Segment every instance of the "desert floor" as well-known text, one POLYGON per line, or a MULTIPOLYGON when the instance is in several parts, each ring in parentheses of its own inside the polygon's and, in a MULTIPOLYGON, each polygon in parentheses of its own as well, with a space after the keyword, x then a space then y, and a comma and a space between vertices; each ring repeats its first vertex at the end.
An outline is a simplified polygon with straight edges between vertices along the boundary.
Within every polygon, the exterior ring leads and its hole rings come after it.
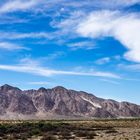
POLYGON ((20 121, 22 120, 16 121, 4 121, 0 120, 0 139, 3 140, 58 140, 89 140, 140 140, 140 119, 97 119, 95 120, 61 120, 43 121, 45 120, 39 121, 32 120, 28 121, 20 121))

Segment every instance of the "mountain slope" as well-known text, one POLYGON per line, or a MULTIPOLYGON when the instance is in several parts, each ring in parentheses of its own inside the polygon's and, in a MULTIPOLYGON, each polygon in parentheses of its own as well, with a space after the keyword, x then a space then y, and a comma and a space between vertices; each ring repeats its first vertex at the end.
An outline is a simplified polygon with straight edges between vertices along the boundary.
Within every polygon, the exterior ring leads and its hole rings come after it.
POLYGON ((119 102, 112 100, 107 100, 99 98, 91 94, 86 93, 86 92, 70 90, 64 88, 59 86, 54 88, 50 89, 41 88, 37 90, 29 90, 23 91, 16 87, 13 87, 9 85, 4 85, 0 87, 0 119, 39 119, 60 118, 77 118, 81 117, 86 118, 96 117, 103 118, 129 117, 140 117, 140 106, 138 105, 126 102, 119 102))

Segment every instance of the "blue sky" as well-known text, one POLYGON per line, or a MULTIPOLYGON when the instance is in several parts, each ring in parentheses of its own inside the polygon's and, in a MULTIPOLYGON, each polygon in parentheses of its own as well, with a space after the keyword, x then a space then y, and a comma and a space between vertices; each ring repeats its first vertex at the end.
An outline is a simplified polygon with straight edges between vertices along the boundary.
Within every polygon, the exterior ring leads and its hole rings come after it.
POLYGON ((105 98, 111 98, 120 101, 128 101, 140 104, 140 93, 139 95, 140 87, 140 0, 85 0, 87 1, 79 0, 72 0, 70 1, 62 0, 4 0, 0 2, 0 76, 1 78, 0 83, 1 85, 5 83, 20 87, 22 89, 38 88, 43 86, 49 88, 59 85, 67 88, 86 91, 94 94, 97 96, 105 98))

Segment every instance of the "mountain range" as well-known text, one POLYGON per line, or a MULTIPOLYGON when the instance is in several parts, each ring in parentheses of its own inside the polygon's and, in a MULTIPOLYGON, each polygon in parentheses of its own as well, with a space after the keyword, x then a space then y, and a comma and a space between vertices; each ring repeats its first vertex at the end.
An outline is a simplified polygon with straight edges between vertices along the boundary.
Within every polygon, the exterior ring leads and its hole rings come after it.
POLYGON ((132 117, 140 117, 140 105, 132 104, 134 103, 124 102, 118 102, 114 100, 109 99, 105 99, 99 98, 91 94, 81 91, 70 90, 60 86, 55 87, 51 89, 47 89, 42 87, 37 90, 32 89, 30 90, 22 90, 16 87, 14 87, 6 84, 0 87, 0 119, 61 119, 82 118, 111 118, 132 117))

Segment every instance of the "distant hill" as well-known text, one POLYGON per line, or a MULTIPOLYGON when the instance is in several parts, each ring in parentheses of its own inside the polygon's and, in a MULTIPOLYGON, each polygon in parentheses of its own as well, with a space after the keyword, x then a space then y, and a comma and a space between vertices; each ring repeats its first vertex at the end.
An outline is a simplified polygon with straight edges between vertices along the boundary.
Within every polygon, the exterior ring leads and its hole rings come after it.
POLYGON ((99 98, 91 94, 81 91, 69 90, 63 87, 59 86, 55 87, 51 89, 40 88, 37 90, 27 90, 23 91, 16 87, 13 87, 9 85, 4 85, 0 87, 0 119, 64 119, 69 118, 67 119, 74 118, 91 118, 95 117, 100 118, 110 118, 131 117, 140 117, 140 105, 133 104, 128 102, 119 102, 112 100, 99 98))

